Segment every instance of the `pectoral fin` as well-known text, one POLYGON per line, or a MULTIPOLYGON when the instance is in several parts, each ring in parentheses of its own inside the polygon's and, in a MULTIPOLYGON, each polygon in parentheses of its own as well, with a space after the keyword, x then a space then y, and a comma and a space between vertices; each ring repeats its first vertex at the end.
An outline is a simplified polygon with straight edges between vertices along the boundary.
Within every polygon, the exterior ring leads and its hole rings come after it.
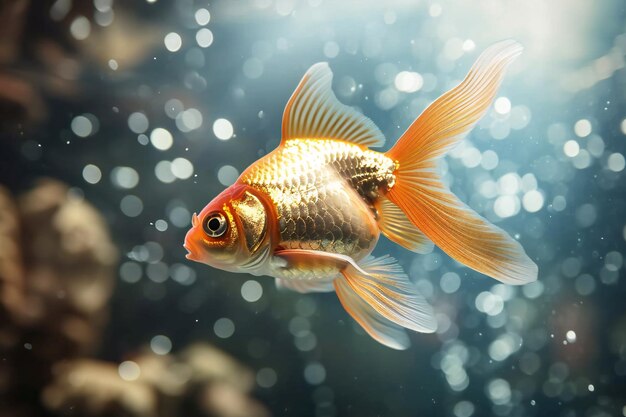
POLYGON ((275 282, 277 288, 282 289, 286 289, 294 291, 302 294, 314 292, 332 292, 334 289, 333 282, 331 281, 298 280, 297 279, 289 280, 276 278, 275 282))
POLYGON ((274 252, 274 257, 282 263, 284 268, 304 270, 308 270, 316 268, 337 268, 337 272, 354 262, 349 256, 333 253, 321 251, 300 249, 285 249, 274 252))

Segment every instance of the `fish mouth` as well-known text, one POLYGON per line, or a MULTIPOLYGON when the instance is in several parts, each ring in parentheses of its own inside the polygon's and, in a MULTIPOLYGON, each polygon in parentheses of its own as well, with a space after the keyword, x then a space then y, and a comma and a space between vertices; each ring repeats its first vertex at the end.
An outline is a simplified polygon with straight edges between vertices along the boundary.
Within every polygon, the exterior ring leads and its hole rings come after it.
POLYGON ((186 256, 185 254, 186 259, 194 261, 200 262, 200 256, 198 255, 200 252, 195 244, 188 239, 185 239, 185 241, 183 245, 184 248, 187 252, 186 256))
POLYGON ((194 231, 200 223, 197 213, 194 212, 191 219, 192 224, 192 228, 188 232, 185 238, 183 246, 187 251, 186 258, 190 260, 200 262, 200 258, 197 253, 199 253, 196 242, 194 240, 194 231))
POLYGON ((187 251, 187 254, 185 255, 186 259, 192 260, 196 260, 196 259, 193 252, 186 242, 183 246, 187 251))

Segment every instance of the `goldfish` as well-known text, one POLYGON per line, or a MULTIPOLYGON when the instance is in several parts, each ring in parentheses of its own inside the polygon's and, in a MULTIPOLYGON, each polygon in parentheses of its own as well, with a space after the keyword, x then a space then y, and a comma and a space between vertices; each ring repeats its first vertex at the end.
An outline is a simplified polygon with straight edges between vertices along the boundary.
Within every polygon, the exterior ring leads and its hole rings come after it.
POLYGON ((306 72, 284 109, 279 146, 248 167, 235 182, 192 216, 192 226, 185 238, 186 258, 223 270, 275 278, 277 286, 302 293, 335 291, 343 307, 372 338, 388 347, 401 350, 411 346, 406 329, 426 333, 434 332, 437 326, 432 307, 419 292, 397 261, 390 256, 372 257, 372 253, 381 235, 415 253, 428 253, 434 244, 461 264, 507 284, 524 284, 537 279, 538 269, 519 243, 459 200, 444 184, 437 170, 437 161, 462 140, 490 107, 508 66, 522 51, 521 44, 507 39, 488 47, 478 58, 463 81, 430 104, 387 152, 378 152, 369 148, 384 146, 385 136, 373 122, 353 108, 341 103, 332 92, 332 73, 327 63, 317 63, 306 72))

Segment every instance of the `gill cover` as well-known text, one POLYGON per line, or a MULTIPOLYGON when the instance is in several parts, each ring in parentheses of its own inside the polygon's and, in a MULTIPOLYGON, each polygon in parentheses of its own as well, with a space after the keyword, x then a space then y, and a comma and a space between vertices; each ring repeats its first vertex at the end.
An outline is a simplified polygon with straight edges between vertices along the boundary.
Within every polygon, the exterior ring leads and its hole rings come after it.
POLYGON ((259 247, 264 240, 267 233, 267 215, 264 206, 258 197, 246 190, 240 198, 232 201, 232 205, 237 217, 241 224, 241 230, 245 240, 245 245, 250 253, 254 253, 259 247))

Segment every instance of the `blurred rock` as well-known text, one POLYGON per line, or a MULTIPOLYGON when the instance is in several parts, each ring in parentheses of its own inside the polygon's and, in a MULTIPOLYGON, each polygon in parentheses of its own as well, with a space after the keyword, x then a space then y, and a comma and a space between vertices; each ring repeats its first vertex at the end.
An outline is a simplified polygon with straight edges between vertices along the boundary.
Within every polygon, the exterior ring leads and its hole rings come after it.
MULTIPOLYGON (((8 192, 0 187, 0 246, 3 250, 0 250, 0 308, 7 310, 3 314, 15 313, 20 310, 23 300, 23 270, 21 261, 22 255, 19 237, 19 219, 17 209, 8 192)), ((2 339, 0 336, 0 345, 2 345, 2 339)))
POLYGON ((55 379, 52 384, 45 388, 42 398, 45 405, 52 410, 67 411, 74 409, 86 415, 151 416, 157 415, 157 401, 155 393, 148 385, 132 381, 125 381, 119 375, 116 367, 111 364, 87 359, 81 359, 58 364, 54 370, 55 379))
POLYGON ((202 407, 210 416, 231 417, 265 417, 269 415, 266 409, 257 402, 251 399, 230 385, 225 383, 215 383, 217 384, 207 385, 200 394, 200 402, 202 407))
POLYGON ((148 349, 130 357, 139 369, 138 375, 124 375, 118 364, 88 359, 98 346, 107 320, 108 303, 116 279, 114 270, 118 256, 102 216, 90 205, 58 181, 42 180, 30 191, 16 199, 0 185, 0 324, 0 417, 16 416, 40 416, 46 409, 62 415, 73 413, 86 416, 117 416, 149 417, 184 415, 198 415, 216 417, 265 417, 269 415, 265 407, 248 395, 254 386, 254 374, 228 355, 207 344, 194 344, 176 355, 157 355, 148 349))
POLYGON ((231 357, 223 352, 213 347, 203 344, 196 344, 189 347, 183 354, 184 359, 194 370, 194 377, 199 383, 208 382, 224 382, 242 391, 249 391, 254 385, 254 375, 231 357))
POLYGON ((0 126, 3 130, 18 131, 32 127, 46 120, 49 115, 49 106, 57 100, 68 101, 81 100, 92 91, 94 78, 105 84, 109 78, 128 78, 135 67, 142 63, 163 38, 165 28, 146 21, 138 15, 136 5, 115 4, 115 10, 99 11, 92 2, 80 2, 45 0, 32 2, 28 0, 0 0, 0 126), (86 39, 72 34, 71 24, 78 18, 83 19, 88 29, 86 39), (38 30, 29 30, 35 24, 38 30))
POLYGON ((44 390, 43 401, 47 407, 62 414, 72 411, 91 416, 108 416, 159 417, 187 415, 199 415, 215 417, 268 417, 269 413, 263 405, 249 396, 252 383, 242 385, 241 380, 251 376, 250 371, 244 368, 231 357, 206 344, 197 344, 176 355, 159 355, 149 352, 142 353, 129 359, 138 366, 138 375, 124 380, 117 364, 83 359, 69 361, 55 366, 53 382, 44 390), (195 366, 206 360, 211 361, 200 367, 195 366))
POLYGON ((15 200, 5 189, 0 187, 0 240, 2 249, 0 253, 0 354, 3 359, 0 366, 0 410, 9 413, 19 408, 22 415, 37 414, 36 400, 40 390, 50 379, 52 366, 59 361, 93 353, 97 346, 107 318, 107 302, 112 292, 115 281, 114 268, 117 262, 117 252, 111 241, 106 224, 92 206, 71 194, 66 186, 56 181, 44 180, 37 184, 34 189, 15 200))

